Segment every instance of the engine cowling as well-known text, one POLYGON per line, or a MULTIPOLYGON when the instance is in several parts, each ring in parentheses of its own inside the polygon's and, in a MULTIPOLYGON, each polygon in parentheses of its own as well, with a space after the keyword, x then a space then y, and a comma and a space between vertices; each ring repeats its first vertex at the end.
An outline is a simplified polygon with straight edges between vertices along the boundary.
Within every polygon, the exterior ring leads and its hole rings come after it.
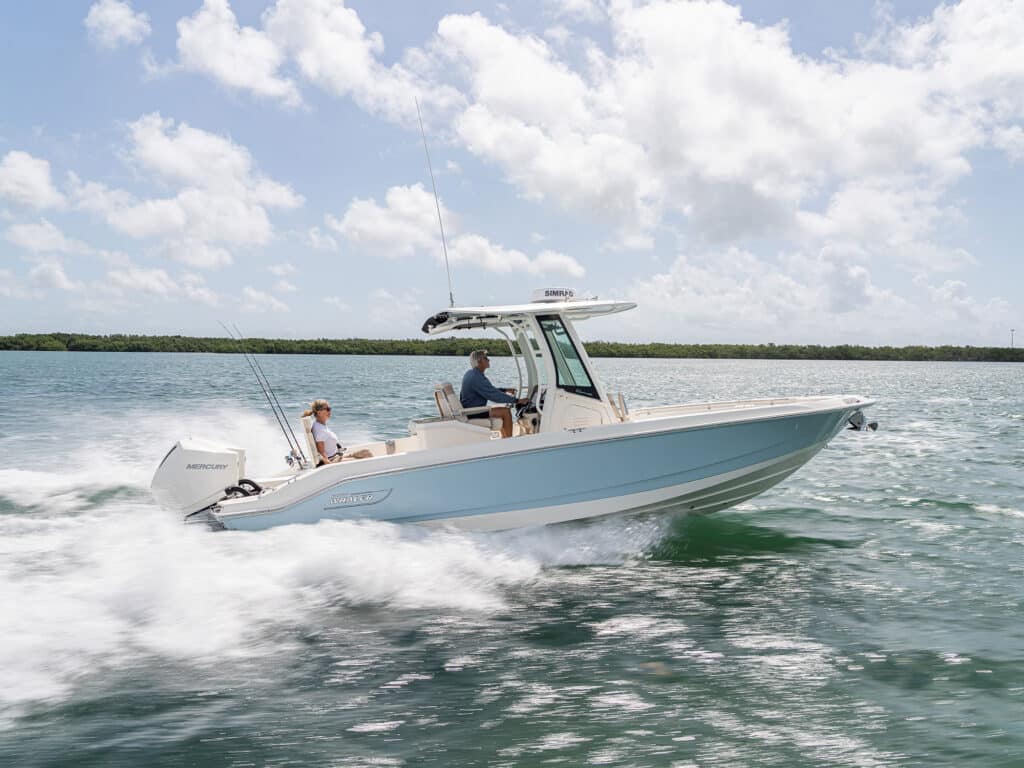
POLYGON ((151 484, 151 489, 158 502, 167 509, 184 514, 188 514, 208 507, 224 497, 226 488, 237 484, 245 472, 245 453, 243 449, 230 447, 195 439, 180 440, 167 454, 157 469, 151 484))

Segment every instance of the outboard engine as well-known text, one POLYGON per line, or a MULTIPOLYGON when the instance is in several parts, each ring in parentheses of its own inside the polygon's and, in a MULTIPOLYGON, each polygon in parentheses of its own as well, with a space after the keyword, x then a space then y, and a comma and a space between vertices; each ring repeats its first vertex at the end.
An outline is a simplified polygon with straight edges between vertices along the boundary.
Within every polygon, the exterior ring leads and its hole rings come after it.
POLYGON ((848 420, 848 429, 859 431, 863 431, 869 429, 875 432, 878 428, 878 421, 866 421, 863 411, 857 409, 848 420))
POLYGON ((238 484, 245 474, 245 453, 243 449, 228 447, 201 440, 187 439, 178 442, 165 457, 157 469, 151 484, 151 489, 158 502, 165 508, 184 514, 190 514, 211 505, 224 497, 227 488, 238 484))

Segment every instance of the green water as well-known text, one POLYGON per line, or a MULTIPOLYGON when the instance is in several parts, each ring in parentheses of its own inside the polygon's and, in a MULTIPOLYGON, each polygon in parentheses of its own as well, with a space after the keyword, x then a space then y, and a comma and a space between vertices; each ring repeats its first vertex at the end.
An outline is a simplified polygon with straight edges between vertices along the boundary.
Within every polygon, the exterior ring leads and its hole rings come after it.
MULTIPOLYGON (((798 474, 752 502, 702 519, 660 514, 484 536, 374 524, 330 523, 247 534, 217 534, 186 527, 153 506, 146 489, 153 467, 181 434, 227 436, 249 449, 252 474, 280 469, 284 442, 238 358, 200 355, 0 353, 0 765, 20 766, 548 765, 711 766, 1024 765, 1024 366, 992 364, 598 360, 599 373, 634 404, 788 394, 846 392, 877 396, 878 434, 845 432, 798 474)), ((464 362, 445 358, 267 357, 263 364, 290 413, 315 396, 331 397, 341 434, 349 439, 400 434, 409 417, 429 414, 431 383, 458 378, 464 362)), ((495 361, 492 380, 515 383, 508 361, 495 361)))

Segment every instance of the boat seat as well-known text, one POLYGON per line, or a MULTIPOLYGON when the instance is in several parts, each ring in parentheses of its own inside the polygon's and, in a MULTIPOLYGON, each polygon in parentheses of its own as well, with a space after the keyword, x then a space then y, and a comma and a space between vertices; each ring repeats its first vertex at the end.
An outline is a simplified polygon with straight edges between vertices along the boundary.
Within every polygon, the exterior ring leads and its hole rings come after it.
POLYGON ((454 418, 449 403, 442 390, 443 385, 439 384, 435 386, 434 396, 441 420, 450 420, 454 418))
MULTIPOLYGON (((455 420, 463 422, 469 422, 469 415, 489 412, 491 406, 485 406, 467 409, 463 407, 450 381, 435 385, 434 397, 442 420, 455 420)), ((491 430, 500 430, 502 423, 500 419, 491 418, 487 420, 491 430)), ((472 423, 482 426, 486 423, 484 419, 474 419, 472 423)))
POLYGON ((319 455, 311 429, 313 421, 313 416, 305 416, 301 419, 308 449, 310 453, 309 457, 313 467, 317 465, 319 455))

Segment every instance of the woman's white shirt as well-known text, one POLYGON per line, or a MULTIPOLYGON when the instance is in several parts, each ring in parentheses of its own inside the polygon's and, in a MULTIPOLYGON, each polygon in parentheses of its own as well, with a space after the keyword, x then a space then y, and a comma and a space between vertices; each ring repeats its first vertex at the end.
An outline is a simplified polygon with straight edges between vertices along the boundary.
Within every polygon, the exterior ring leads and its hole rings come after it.
POLYGON ((344 450, 344 446, 341 445, 335 433, 325 425, 315 420, 310 428, 315 442, 324 442, 324 451, 328 459, 331 458, 337 453, 344 450))

